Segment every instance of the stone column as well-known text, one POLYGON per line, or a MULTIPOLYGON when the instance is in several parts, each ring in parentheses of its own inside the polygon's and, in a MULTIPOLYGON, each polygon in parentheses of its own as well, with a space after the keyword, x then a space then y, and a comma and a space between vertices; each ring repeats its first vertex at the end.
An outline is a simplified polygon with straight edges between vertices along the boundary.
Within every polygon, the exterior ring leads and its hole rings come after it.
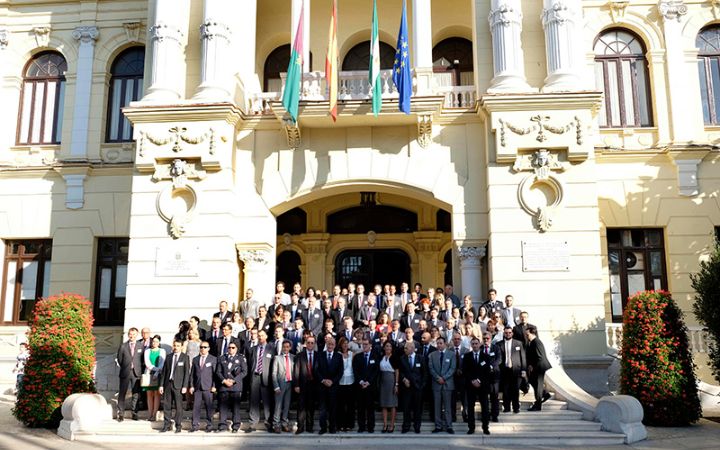
POLYGON ((430 93, 432 86, 433 71, 432 48, 432 30, 431 7, 431 0, 413 0, 412 7, 413 46, 411 55, 417 83, 417 94, 421 95, 430 93))
POLYGON ((310 72, 310 0, 292 0, 291 19, 291 38, 290 45, 294 45, 298 22, 300 15, 301 8, 304 8, 303 50, 303 72, 310 72))
POLYGON ((582 72, 583 58, 581 53, 582 39, 582 11, 580 0, 544 0, 544 8, 542 14, 542 21, 545 32, 546 56, 548 73, 542 92, 575 91, 582 89, 582 72))
MULTIPOLYGON (((689 114, 687 99, 694 98, 697 94, 690 91, 686 78, 689 71, 684 55, 682 30, 683 26, 682 18, 689 10, 682 0, 659 0, 658 5, 658 10, 662 18, 663 29, 666 51, 666 59, 664 67, 667 72, 668 85, 672 91, 669 96, 672 139, 675 143, 690 141, 695 134, 695 123, 702 127, 702 121, 697 114, 689 114)), ((693 66, 695 72, 697 63, 695 62, 693 66)))
MULTIPOLYGON (((232 14, 236 1, 230 0, 204 0, 204 9, 203 22, 200 28, 201 48, 201 82, 194 96, 195 99, 219 101, 230 101, 232 86, 232 73, 234 65, 229 63, 232 59, 231 50, 232 32, 226 21, 232 14)), ((241 59, 247 57, 243 55, 241 59)))
MULTIPOLYGON (((241 3, 240 28, 235 30, 234 47, 236 52, 240 54, 241 56, 238 66, 239 73, 244 77, 250 76, 256 74, 256 41, 257 19, 257 0, 246 0, 241 3)), ((237 2, 229 0, 232 4, 237 2)))
POLYGON ((524 62, 521 39, 522 23, 521 0, 491 0, 491 9, 488 17, 492 38, 494 77, 487 92, 527 92, 532 91, 525 79, 524 62))
POLYGON ((185 35, 183 31, 186 27, 186 19, 190 6, 190 0, 153 0, 155 5, 155 13, 151 20, 152 25, 149 30, 149 41, 151 45, 151 58, 152 62, 148 86, 143 101, 160 102, 170 102, 178 100, 184 97, 184 75, 185 77, 183 50, 185 35))
POLYGON ((72 33, 73 38, 79 42, 76 78, 75 100, 73 110, 73 117, 71 134, 70 153, 70 158, 87 158, 87 153, 91 95, 94 52, 95 42, 99 34, 97 27, 93 26, 79 26, 72 33))
POLYGON ((470 246, 462 245, 457 247, 457 251, 460 264, 462 292, 456 294, 460 296, 471 295, 474 303, 478 305, 483 302, 481 279, 482 259, 486 254, 486 244, 480 244, 476 246, 470 246))

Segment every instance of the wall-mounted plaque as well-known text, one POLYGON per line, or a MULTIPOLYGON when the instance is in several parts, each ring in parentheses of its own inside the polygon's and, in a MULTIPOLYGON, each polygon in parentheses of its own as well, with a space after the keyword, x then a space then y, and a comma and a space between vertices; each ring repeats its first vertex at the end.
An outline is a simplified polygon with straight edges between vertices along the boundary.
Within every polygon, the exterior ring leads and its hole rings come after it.
POLYGON ((199 247, 193 246, 185 246, 176 243, 156 248, 156 263, 155 276, 160 277, 197 277, 199 274, 199 247))
POLYGON ((539 240, 537 241, 522 241, 522 257, 523 271, 527 272, 540 271, 570 271, 570 255, 569 246, 567 241, 549 241, 539 240))

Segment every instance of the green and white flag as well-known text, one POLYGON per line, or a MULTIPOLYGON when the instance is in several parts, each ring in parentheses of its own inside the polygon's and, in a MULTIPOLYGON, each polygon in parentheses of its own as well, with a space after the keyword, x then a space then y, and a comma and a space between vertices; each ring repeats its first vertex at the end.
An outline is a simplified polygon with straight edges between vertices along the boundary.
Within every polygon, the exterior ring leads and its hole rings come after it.
POLYGON ((372 112, 377 117, 382 107, 382 82, 380 78, 380 59, 377 6, 377 0, 374 0, 373 5, 372 32, 370 47, 370 58, 369 81, 372 99, 372 112))

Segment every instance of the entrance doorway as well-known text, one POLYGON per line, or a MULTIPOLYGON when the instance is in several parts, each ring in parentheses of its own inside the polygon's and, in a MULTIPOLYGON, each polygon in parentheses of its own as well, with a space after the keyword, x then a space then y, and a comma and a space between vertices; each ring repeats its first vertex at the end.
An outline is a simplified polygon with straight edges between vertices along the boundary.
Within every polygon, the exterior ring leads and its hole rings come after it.
POLYGON ((394 284, 399 287, 402 282, 411 282, 410 258, 407 253, 398 249, 359 249, 357 250, 347 250, 338 254, 335 261, 335 283, 344 286, 351 282, 357 284, 362 284, 366 287, 366 291, 370 292, 373 285, 378 284, 394 284))

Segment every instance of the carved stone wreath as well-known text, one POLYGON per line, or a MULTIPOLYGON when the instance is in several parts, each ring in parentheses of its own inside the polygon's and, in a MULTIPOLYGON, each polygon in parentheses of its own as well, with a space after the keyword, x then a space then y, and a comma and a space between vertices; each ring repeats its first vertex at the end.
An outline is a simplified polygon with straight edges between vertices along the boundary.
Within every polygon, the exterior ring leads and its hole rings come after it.
POLYGON ((500 129, 500 145, 504 148, 507 144, 507 136, 508 132, 521 136, 527 135, 531 133, 537 133, 535 140, 542 143, 548 139, 546 132, 557 135, 562 135, 575 129, 575 138, 577 145, 583 145, 583 131, 581 119, 576 116, 572 121, 565 125, 560 126, 549 123, 552 117, 545 115, 538 114, 531 117, 530 121, 535 123, 525 127, 519 126, 503 119, 499 119, 500 129))
POLYGON ((172 151, 178 153, 184 151, 181 142, 192 145, 196 145, 208 141, 209 145, 208 150, 210 155, 215 155, 216 140, 215 131, 211 128, 207 131, 198 135, 189 135, 186 127, 179 126, 175 126, 168 129, 168 134, 164 136, 159 136, 146 132, 141 132, 139 142, 139 156, 143 157, 146 149, 146 142, 149 142, 156 146, 162 147, 168 144, 172 143, 172 151))
POLYGON ((158 214, 164 221, 168 223, 168 229, 170 236, 174 239, 179 239, 186 231, 186 226, 192 219, 198 202, 196 191, 190 186, 186 185, 179 188, 168 186, 159 193, 156 200, 156 207, 158 214))

